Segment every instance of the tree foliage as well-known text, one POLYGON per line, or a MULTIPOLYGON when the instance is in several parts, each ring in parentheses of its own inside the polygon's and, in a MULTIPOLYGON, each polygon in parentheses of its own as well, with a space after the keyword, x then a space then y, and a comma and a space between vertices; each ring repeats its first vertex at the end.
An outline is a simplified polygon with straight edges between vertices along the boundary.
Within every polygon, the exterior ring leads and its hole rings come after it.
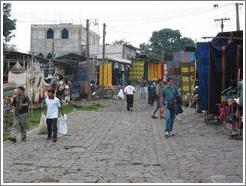
POLYGON ((118 45, 129 44, 129 42, 128 42, 123 39, 119 40, 117 40, 111 43, 114 45, 118 45))
POLYGON ((186 37, 182 37, 182 36, 179 31, 180 30, 165 29, 161 29, 163 30, 153 32, 152 35, 152 36, 149 41, 149 43, 146 43, 140 44, 140 49, 145 52, 150 51, 159 55, 160 56, 162 56, 162 52, 163 52, 163 56, 165 60, 170 60, 172 57, 172 52, 177 52, 185 49, 185 47, 190 46, 188 47, 195 46, 195 45, 192 39, 186 37))
POLYGON ((12 32, 16 29, 16 19, 12 19, 10 18, 11 16, 11 3, 3 3, 3 32, 4 40, 5 42, 9 42, 14 35, 12 32))

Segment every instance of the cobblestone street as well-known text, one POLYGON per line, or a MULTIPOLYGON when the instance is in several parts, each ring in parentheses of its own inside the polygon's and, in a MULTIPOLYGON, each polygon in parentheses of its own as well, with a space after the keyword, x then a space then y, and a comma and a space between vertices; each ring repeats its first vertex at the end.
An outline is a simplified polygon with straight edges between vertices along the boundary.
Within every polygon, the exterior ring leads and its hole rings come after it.
POLYGON ((79 183, 89 182, 96 183, 140 183, 144 182, 151 183, 180 183, 184 182, 199 183, 209 182, 224 183, 228 183, 243 182, 243 141, 237 140, 230 140, 226 134, 223 126, 215 125, 205 125, 203 114, 196 114, 194 109, 185 109, 184 113, 178 116, 181 120, 175 120, 174 128, 176 135, 167 139, 163 133, 163 120, 150 118, 152 107, 146 104, 147 100, 140 100, 137 96, 133 112, 126 112, 126 101, 114 100, 108 100, 105 108, 99 111, 77 111, 68 115, 68 135, 58 138, 57 143, 49 142, 46 141, 46 135, 38 135, 36 130, 31 131, 28 136, 28 140, 24 143, 19 140, 14 144, 9 141, 3 143, 3 180, 5 183, 56 182, 79 183))

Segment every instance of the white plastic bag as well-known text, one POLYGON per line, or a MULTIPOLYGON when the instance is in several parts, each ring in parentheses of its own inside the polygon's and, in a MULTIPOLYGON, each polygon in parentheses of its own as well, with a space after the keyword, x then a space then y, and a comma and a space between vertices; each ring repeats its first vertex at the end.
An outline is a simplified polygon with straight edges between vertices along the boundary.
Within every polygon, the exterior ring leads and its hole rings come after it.
POLYGON ((44 113, 42 113, 41 116, 38 129, 38 134, 47 134, 47 130, 46 117, 44 113))
POLYGON ((123 89, 120 89, 120 90, 117 95, 119 98, 124 99, 124 96, 123 89))
POLYGON ((67 134, 67 115, 64 114, 64 115, 58 118, 58 132, 57 130, 58 134, 65 135, 67 134))

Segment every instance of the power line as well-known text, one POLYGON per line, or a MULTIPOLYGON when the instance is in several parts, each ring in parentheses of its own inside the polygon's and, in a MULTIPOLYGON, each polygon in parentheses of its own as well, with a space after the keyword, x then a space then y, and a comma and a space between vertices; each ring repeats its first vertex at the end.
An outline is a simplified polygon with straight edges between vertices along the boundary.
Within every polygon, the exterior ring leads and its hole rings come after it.
POLYGON ((221 25, 221 32, 223 32, 224 26, 224 22, 228 20, 230 20, 230 18, 228 18, 224 17, 226 18, 214 19, 214 21, 219 21, 221 25))

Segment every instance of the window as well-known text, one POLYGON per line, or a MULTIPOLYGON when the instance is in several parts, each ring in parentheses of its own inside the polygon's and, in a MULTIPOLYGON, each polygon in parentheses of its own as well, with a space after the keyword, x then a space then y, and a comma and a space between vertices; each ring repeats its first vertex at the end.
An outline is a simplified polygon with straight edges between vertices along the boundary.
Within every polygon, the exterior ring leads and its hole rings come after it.
POLYGON ((67 29, 65 27, 62 31, 62 39, 68 39, 69 33, 67 29))
POLYGON ((52 29, 51 28, 47 30, 47 39, 53 39, 54 37, 54 33, 52 29))

